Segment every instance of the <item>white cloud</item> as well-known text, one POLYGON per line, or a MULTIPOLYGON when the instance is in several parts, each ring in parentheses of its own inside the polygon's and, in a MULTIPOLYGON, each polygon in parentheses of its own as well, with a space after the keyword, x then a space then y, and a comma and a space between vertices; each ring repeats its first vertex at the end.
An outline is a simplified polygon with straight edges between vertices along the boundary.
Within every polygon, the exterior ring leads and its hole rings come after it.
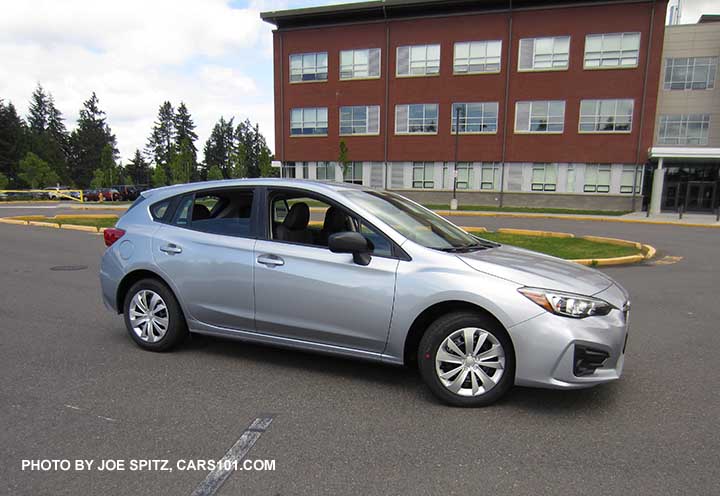
POLYGON ((5 4, 0 22, 0 98, 12 101, 24 113, 37 81, 52 93, 69 126, 73 126, 83 101, 95 90, 116 136, 123 160, 130 158, 136 148, 143 148, 160 104, 167 99, 176 105, 183 101, 187 104, 198 126, 198 147, 202 148, 212 126, 219 116, 247 118, 259 123, 271 145, 273 141, 272 85, 262 83, 271 79, 271 26, 260 21, 259 14, 264 2, 252 2, 247 8, 232 8, 227 0, 125 0, 121 2, 102 0, 70 0, 64 1, 27 0, 5 4))

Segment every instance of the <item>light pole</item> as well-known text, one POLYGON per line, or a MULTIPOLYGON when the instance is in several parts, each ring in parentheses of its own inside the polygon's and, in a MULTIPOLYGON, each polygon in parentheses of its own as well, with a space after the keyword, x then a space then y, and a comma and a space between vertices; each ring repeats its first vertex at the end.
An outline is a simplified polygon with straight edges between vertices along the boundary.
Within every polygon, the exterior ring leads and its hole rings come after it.
POLYGON ((453 195, 450 206, 451 210, 458 210, 457 191, 457 171, 458 161, 459 139, 460 116, 461 112, 461 108, 459 105, 456 107, 455 126, 455 152, 453 174, 453 195))

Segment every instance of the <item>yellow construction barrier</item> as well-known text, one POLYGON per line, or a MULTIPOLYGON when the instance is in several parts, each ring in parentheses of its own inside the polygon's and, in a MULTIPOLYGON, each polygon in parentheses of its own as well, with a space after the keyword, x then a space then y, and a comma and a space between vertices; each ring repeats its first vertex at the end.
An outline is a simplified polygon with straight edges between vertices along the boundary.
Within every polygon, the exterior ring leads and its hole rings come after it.
POLYGON ((0 201, 39 201, 37 200, 53 201, 63 199, 68 199, 82 203, 84 201, 83 194, 83 190, 75 189, 28 189, 26 190, 0 190, 0 201), (19 198, 13 199, 11 195, 29 195, 30 199, 19 198), (77 194, 74 197, 73 193, 77 194))

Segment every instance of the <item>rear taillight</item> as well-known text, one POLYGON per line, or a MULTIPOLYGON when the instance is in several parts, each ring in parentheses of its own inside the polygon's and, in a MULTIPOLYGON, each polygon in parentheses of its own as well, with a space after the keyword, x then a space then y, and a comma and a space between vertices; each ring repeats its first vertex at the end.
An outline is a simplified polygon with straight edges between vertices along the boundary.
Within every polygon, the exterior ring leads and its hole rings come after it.
POLYGON ((105 246, 109 247, 124 235, 125 231, 121 229, 117 228, 106 228, 103 233, 104 237, 105 246))

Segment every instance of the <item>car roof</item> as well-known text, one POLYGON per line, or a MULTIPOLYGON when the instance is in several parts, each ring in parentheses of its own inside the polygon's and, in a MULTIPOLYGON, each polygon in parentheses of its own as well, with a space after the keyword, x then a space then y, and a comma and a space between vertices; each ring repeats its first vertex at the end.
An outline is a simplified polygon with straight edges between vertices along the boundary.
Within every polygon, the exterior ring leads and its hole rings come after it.
POLYGON ((233 179, 213 181, 208 181, 176 185, 166 186, 145 191, 141 194, 144 196, 153 196, 157 194, 162 194, 162 196, 168 196, 201 190, 239 186, 247 186, 294 187, 307 189, 313 191, 319 192, 324 190, 330 192, 338 192, 352 190, 369 190, 370 188, 349 183, 327 182, 316 181, 297 179, 275 178, 254 178, 250 179, 233 179))

